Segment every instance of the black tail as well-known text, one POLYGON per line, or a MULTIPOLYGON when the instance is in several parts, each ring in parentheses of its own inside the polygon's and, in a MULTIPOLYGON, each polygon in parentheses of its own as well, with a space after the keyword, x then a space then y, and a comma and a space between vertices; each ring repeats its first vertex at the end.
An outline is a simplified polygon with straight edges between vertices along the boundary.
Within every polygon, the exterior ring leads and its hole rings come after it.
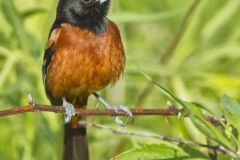
POLYGON ((64 125, 64 147, 63 160, 88 160, 89 158, 88 153, 88 149, 86 133, 86 126, 79 125, 75 128, 72 128, 72 127, 71 123, 68 123, 64 125))

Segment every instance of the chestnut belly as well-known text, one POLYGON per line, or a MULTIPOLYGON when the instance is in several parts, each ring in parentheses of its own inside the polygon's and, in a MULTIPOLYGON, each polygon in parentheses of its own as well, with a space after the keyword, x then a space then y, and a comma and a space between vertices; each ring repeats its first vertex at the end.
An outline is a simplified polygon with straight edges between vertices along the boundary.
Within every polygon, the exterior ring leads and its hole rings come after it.
POLYGON ((106 57, 100 57, 88 54, 84 54, 72 55, 71 53, 65 54, 67 56, 64 58, 63 54, 58 54, 54 55, 48 70, 46 78, 46 84, 49 90, 54 97, 66 97, 66 98, 87 96, 93 92, 94 92, 109 84, 114 84, 119 78, 123 70, 124 62, 123 60, 116 57, 114 58, 109 57, 105 56, 106 57))
POLYGON ((74 98, 78 97, 87 96, 93 92, 98 90, 107 85, 115 83, 119 78, 123 70, 125 61, 125 57, 123 47, 121 41, 120 35, 116 26, 113 22, 109 21, 108 25, 106 28, 105 32, 100 35, 96 35, 96 34, 89 31, 80 29, 69 24, 62 24, 60 28, 57 30, 57 36, 51 36, 52 42, 50 43, 54 48, 54 52, 47 70, 46 76, 45 83, 48 89, 54 97, 74 97, 74 98))

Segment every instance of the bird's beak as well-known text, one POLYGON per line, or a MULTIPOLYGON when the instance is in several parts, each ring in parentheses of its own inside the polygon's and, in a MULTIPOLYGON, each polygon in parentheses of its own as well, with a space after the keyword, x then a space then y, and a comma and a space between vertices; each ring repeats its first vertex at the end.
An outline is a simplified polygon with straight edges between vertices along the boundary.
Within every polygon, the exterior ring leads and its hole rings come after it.
POLYGON ((98 0, 97 1, 101 3, 99 4, 101 4, 106 1, 108 0, 98 0))

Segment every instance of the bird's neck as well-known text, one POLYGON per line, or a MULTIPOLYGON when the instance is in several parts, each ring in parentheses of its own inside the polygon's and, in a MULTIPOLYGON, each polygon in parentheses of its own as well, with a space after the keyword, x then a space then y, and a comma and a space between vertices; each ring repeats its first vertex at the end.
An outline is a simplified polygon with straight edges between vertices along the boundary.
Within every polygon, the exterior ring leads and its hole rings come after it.
POLYGON ((90 14, 83 17, 76 14, 72 12, 66 15, 62 16, 61 13, 57 13, 57 17, 56 22, 60 24, 64 23, 68 23, 76 26, 82 29, 86 29, 90 31, 95 33, 96 34, 101 34, 105 29, 108 22, 108 21, 107 17, 98 15, 93 13, 94 14, 90 14))

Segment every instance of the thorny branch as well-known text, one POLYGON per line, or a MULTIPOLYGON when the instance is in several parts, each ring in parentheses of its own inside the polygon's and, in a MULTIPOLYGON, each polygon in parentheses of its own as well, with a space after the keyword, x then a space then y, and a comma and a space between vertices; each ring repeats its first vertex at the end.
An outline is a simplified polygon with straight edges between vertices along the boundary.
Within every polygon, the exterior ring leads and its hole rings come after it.
POLYGON ((240 158, 240 156, 234 152, 221 145, 216 145, 204 144, 194 141, 186 140, 178 138, 162 135, 158 134, 141 132, 131 131, 121 130, 112 128, 108 126, 100 124, 93 122, 81 122, 84 123, 88 126, 96 128, 103 129, 110 131, 115 134, 122 135, 127 135, 141 137, 148 138, 152 138, 170 142, 174 142, 183 145, 189 145, 195 147, 201 147, 216 150, 214 151, 219 151, 230 156, 234 158, 240 158))
MULTIPOLYGON (((40 104, 29 103, 29 105, 21 107, 15 107, 13 108, 0 111, 0 117, 4 117, 23 113, 32 112, 48 112, 61 113, 65 113, 65 108, 61 106, 44 105, 40 104)), ((151 115, 172 116, 176 116, 180 114, 181 110, 171 106, 172 107, 168 106, 169 107, 164 109, 162 108, 148 109, 138 108, 130 109, 130 110, 134 116, 144 116, 151 115)), ((86 116, 108 116, 106 115, 115 116, 123 116, 127 114, 122 110, 120 109, 113 110, 105 109, 82 109, 78 108, 76 109, 75 110, 77 115, 86 116)), ((217 118, 210 116, 205 116, 205 119, 213 124, 217 126, 221 124, 221 123, 217 118)), ((227 120, 223 119, 220 121, 227 122, 225 121, 227 120)), ((184 114, 186 117, 188 116, 184 114)))
MULTIPOLYGON (((3 117, 18 114, 30 112, 48 112, 61 113, 65 113, 65 109, 61 106, 53 106, 49 105, 33 104, 35 105, 30 105, 22 107, 18 107, 10 109, 0 111, 0 117, 3 117)), ((101 116, 99 115, 123 116, 127 114, 122 110, 120 109, 111 109, 113 110, 107 109, 84 109, 76 108, 76 113, 77 115, 86 116, 101 116)), ((179 110, 175 108, 169 108, 165 109, 130 109, 130 110, 135 116, 146 115, 159 115, 172 116, 176 115, 180 113, 180 110, 179 110)))

